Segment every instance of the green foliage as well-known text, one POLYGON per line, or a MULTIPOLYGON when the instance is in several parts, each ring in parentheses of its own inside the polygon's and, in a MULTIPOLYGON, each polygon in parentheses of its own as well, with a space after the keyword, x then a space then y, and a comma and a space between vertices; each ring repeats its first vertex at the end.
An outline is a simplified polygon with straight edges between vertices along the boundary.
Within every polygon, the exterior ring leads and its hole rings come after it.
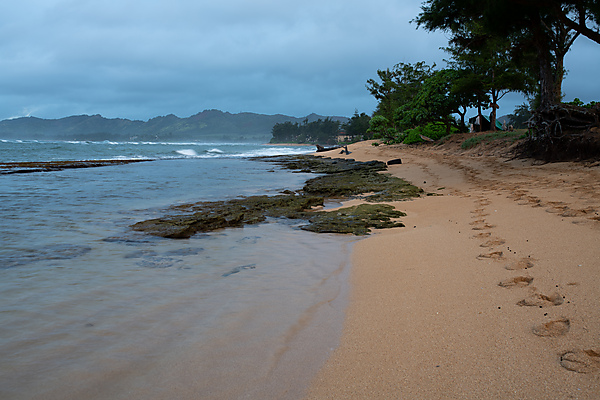
POLYGON ((397 143, 401 141, 399 137, 399 133, 397 129, 389 127, 390 123, 388 119, 381 115, 375 115, 370 121, 370 126, 368 130, 368 134, 375 139, 380 139, 386 144, 397 143))
POLYGON ((537 88, 537 75, 531 67, 532 53, 523 50, 517 58, 513 53, 516 39, 509 36, 495 36, 487 34, 481 23, 470 21, 459 28, 455 28, 448 47, 443 49, 453 57, 450 66, 464 72, 456 85, 464 90, 470 90, 473 95, 471 105, 476 105, 478 109, 487 108, 488 103, 492 108, 491 115, 491 124, 495 127, 497 104, 508 92, 520 92, 531 96, 537 88))
POLYGON ((412 101, 427 78, 432 75, 434 66, 429 66, 423 62, 412 64, 400 63, 395 65, 392 69, 378 70, 377 73, 379 80, 369 79, 366 86, 369 91, 379 102, 375 114, 387 118, 388 123, 387 128, 396 128, 394 125, 394 114, 397 108, 401 107, 412 101))
POLYGON ((592 107, 600 105, 600 102, 595 101, 591 101, 591 102, 586 104, 578 98, 576 98, 572 101, 564 104, 568 104, 586 108, 592 108, 592 107))
POLYGON ((454 83, 459 76, 459 72, 455 70, 445 69, 435 72, 425 80, 415 97, 409 102, 396 110, 395 119, 398 126, 402 129, 409 129, 415 126, 425 125, 431 122, 443 122, 446 126, 446 130, 450 132, 450 124, 454 122, 450 115, 459 111, 460 108, 469 105, 470 101, 463 93, 454 91, 454 83))
POLYGON ((358 114, 358 111, 356 110, 353 116, 348 123, 342 124, 342 128, 347 136, 352 138, 365 139, 370 139, 372 135, 368 134, 370 123, 371 117, 364 113, 358 114))
POLYGON ((425 137, 429 138, 433 140, 438 140, 450 134, 457 133, 459 130, 455 127, 451 127, 450 131, 447 130, 447 126, 443 123, 439 122, 434 122, 436 123, 431 123, 411 129, 405 131, 405 137, 403 141, 404 144, 412 144, 421 142, 425 142, 421 137, 421 135, 425 137))
POLYGON ((385 143, 397 143, 405 140, 406 135, 398 132, 433 122, 443 122, 446 127, 446 133, 450 132, 452 124, 456 125, 456 121, 450 116, 455 113, 461 116, 460 129, 465 129, 464 119, 468 107, 473 105, 476 99, 474 93, 456 84, 465 76, 461 70, 446 69, 437 71, 421 62, 414 65, 398 63, 393 70, 378 71, 381 84, 372 79, 368 81, 367 87, 379 102, 377 110, 370 124, 369 133, 374 138, 380 138, 385 143))
POLYGON ((515 132, 493 132, 481 135, 475 136, 465 140, 461 145, 461 148, 465 150, 472 148, 478 145, 483 142, 488 142, 496 140, 507 139, 511 139, 516 140, 520 139, 525 138, 526 134, 522 132, 513 131, 515 132))
POLYGON ((317 121, 309 122, 306 119, 302 124, 287 122, 275 124, 272 129, 272 136, 271 143, 306 143, 329 144, 333 144, 337 142, 337 136, 339 133, 340 123, 327 118, 324 120, 318 119, 317 121))
MULTIPOLYGON (((510 81, 514 79, 515 66, 519 67, 529 75, 535 74, 541 108, 545 108, 560 101, 561 94, 560 87, 564 74, 563 59, 576 37, 581 34, 600 44, 600 9, 596 0, 552 0, 540 1, 502 0, 426 0, 422 6, 422 11, 414 21, 428 31, 441 30, 449 34, 451 43, 456 43, 458 52, 468 55, 470 51, 486 60, 494 61, 495 57, 490 51, 500 50, 500 63, 511 62, 510 68, 503 70, 510 73, 505 78, 510 81), (501 47, 496 47, 493 43, 500 43, 501 47)), ((489 77, 496 83, 497 74, 504 72, 500 65, 494 67, 489 77)), ((498 89, 511 88, 514 83, 509 81, 509 85, 501 84, 498 89)), ((534 87, 530 85, 525 90, 531 91, 534 87)), ((492 103, 496 103, 496 99, 492 98, 492 103)))
POLYGON ((581 107, 583 107, 585 103, 578 98, 575 98, 573 101, 565 103, 568 104, 573 105, 581 107))
POLYGON ((388 118, 387 118, 382 115, 375 115, 370 121, 368 131, 369 132, 374 135, 379 135, 388 127, 390 122, 388 118))

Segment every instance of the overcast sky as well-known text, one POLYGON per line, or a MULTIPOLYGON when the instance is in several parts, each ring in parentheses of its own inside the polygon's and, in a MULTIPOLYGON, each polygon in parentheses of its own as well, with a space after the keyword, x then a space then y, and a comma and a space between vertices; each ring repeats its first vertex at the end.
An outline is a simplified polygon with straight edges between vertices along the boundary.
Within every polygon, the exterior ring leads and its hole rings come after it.
MULTIPOLYGON (((232 113, 251 112, 266 114, 284 114, 299 117, 311 114, 351 116, 355 111, 371 113, 377 104, 365 87, 367 79, 376 77, 376 69, 385 69, 399 62, 413 63, 422 61, 442 67, 447 56, 438 48, 448 43, 443 33, 428 33, 408 22, 420 12, 420 0, 294 0, 103 0, 19 0, 0 4, 0 119, 27 116, 54 118, 83 114, 99 114, 111 118, 146 119, 169 114, 186 117, 207 109, 218 109, 232 113)), ((580 37, 566 59, 568 73, 564 86, 567 101, 577 97, 585 101, 600 100, 600 78, 596 70, 600 64, 600 45, 580 37)), ((500 115, 511 113, 523 98, 511 94, 501 104, 500 115)))

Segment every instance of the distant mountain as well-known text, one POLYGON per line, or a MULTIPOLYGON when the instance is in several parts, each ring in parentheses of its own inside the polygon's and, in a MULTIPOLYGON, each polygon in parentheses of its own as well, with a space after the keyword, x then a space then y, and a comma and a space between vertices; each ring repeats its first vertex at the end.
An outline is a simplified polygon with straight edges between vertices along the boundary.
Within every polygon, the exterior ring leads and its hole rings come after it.
MULTIPOLYGON (((314 114, 301 118, 292 117, 279 114, 269 115, 250 113, 233 114, 217 110, 207 110, 186 118, 180 118, 174 115, 156 117, 146 121, 122 119, 110 119, 97 115, 89 115, 72 116, 59 119, 44 119, 33 117, 18 118, 0 121, 0 139, 68 140, 83 140, 98 141, 103 140, 126 141, 200 141, 233 142, 267 142, 271 139, 272 129, 275 124, 289 121, 301 123, 306 120, 310 122, 327 117, 314 114)), ((334 121, 347 122, 347 117, 328 117, 334 121)))

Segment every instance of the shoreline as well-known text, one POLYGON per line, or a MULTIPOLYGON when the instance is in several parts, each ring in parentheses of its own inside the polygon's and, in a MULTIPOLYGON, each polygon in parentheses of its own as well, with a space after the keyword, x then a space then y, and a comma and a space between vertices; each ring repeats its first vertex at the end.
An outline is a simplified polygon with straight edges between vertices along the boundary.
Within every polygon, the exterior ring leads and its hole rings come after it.
POLYGON ((536 165, 529 160, 511 160, 493 155, 479 155, 481 148, 467 152, 446 146, 371 146, 369 141, 348 146, 352 154, 318 153, 324 156, 353 158, 359 161, 402 159, 403 164, 390 166, 387 172, 404 179, 435 195, 391 204, 408 215, 402 219, 406 227, 380 231, 356 243, 353 248, 349 303, 340 344, 313 381, 306 399, 392 398, 414 399, 429 398, 492 398, 515 399, 564 398, 595 399, 600 391, 600 232, 600 168, 579 163, 563 163, 536 165))

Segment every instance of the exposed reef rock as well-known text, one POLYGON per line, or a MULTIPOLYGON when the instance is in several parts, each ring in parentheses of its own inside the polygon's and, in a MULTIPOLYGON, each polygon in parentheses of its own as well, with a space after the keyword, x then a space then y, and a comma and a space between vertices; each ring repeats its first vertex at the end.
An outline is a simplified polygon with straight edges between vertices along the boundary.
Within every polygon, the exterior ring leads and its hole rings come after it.
POLYGON ((387 170, 387 165, 381 161, 358 162, 352 159, 332 159, 304 155, 306 156, 287 156, 256 158, 262 161, 274 162, 286 168, 306 172, 320 173, 325 175, 308 180, 302 190, 306 194, 330 198, 338 198, 359 197, 370 202, 377 202, 398 201, 406 198, 417 197, 424 191, 399 178, 394 177, 388 174, 382 174, 378 172, 387 170))
POLYGON ((236 227, 263 222, 268 218, 283 218, 304 220, 308 223, 301 228, 314 232, 349 233, 360 235, 368 234, 371 228, 386 228, 404 226, 401 222, 392 220, 406 215, 389 205, 375 204, 366 204, 330 211, 317 210, 313 208, 323 206, 326 198, 346 199, 351 198, 361 198, 370 202, 394 201, 419 196, 422 190, 398 178, 379 173, 387 168, 384 162, 359 162, 352 160, 339 160, 310 156, 261 157, 255 160, 274 162, 289 169, 306 172, 325 174, 309 180, 298 194, 287 190, 284 194, 273 196, 254 196, 215 202, 201 202, 170 207, 165 217, 135 223, 132 227, 135 231, 141 231, 154 235, 169 238, 188 238, 199 232, 207 232, 229 227, 236 227))
POLYGON ((401 222, 393 221, 391 219, 406 216, 403 212, 396 210, 391 205, 379 204, 362 204, 356 206, 343 208, 336 211, 326 212, 318 212, 308 218, 309 224, 302 227, 302 229, 314 232, 323 233, 351 233, 355 235, 365 235, 369 234, 371 228, 382 229, 396 227, 405 227, 401 222))
POLYGON ((0 163, 0 174, 30 173, 35 172, 45 172, 60 171, 66 169, 99 167, 113 165, 119 165, 131 163, 144 162, 153 161, 150 159, 129 159, 125 160, 94 160, 72 161, 56 161, 34 162, 16 162, 0 163))
POLYGON ((230 227, 241 227, 245 225, 263 222, 269 217, 301 218, 305 216, 305 211, 314 206, 323 206, 323 198, 312 196, 301 196, 295 195, 255 196, 225 201, 203 202, 173 207, 169 210, 170 215, 160 218, 139 222, 133 225, 133 229, 168 238, 188 238, 199 232, 207 232, 230 227))

